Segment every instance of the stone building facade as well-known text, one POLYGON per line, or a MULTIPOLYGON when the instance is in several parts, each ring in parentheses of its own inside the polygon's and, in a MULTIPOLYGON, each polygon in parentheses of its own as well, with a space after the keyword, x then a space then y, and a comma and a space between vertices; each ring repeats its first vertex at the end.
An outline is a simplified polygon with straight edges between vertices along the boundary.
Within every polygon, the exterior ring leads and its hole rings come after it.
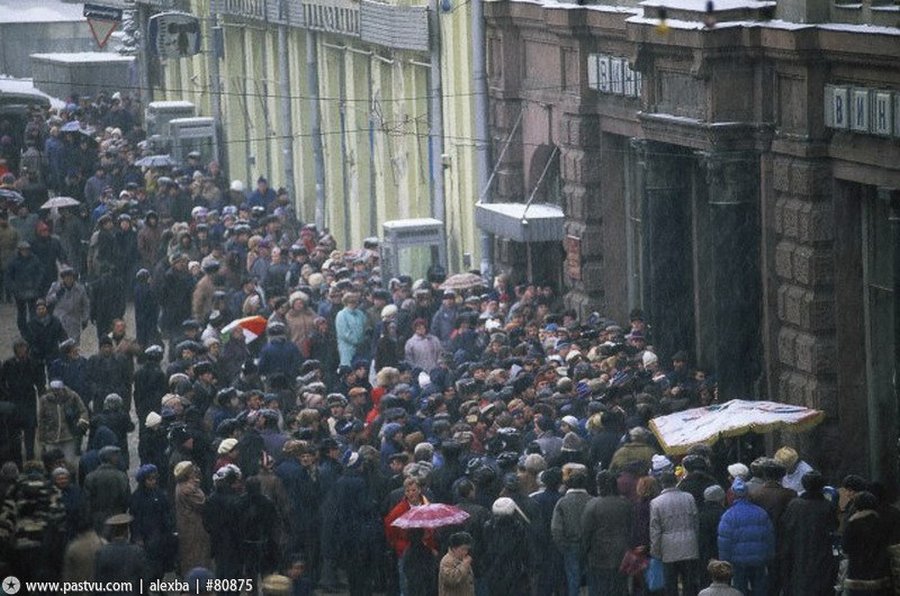
MULTIPOLYGON (((569 304, 583 313, 597 310, 623 321, 632 307, 642 306, 654 328, 654 343, 664 359, 680 348, 689 350, 698 366, 716 373, 722 398, 759 397, 822 408, 828 420, 810 434, 785 438, 802 446, 805 457, 835 475, 853 471, 888 480, 897 479, 897 286, 900 274, 900 23, 896 6, 782 2, 717 2, 708 13, 703 2, 648 0, 635 6, 514 1, 486 2, 491 125, 496 154, 508 142, 492 193, 495 201, 520 202, 534 194, 538 201, 558 204, 564 214, 564 237, 539 247, 543 263, 531 269, 560 277, 569 304)), ((494 253, 499 265, 521 280, 527 246, 496 236, 494 253)))

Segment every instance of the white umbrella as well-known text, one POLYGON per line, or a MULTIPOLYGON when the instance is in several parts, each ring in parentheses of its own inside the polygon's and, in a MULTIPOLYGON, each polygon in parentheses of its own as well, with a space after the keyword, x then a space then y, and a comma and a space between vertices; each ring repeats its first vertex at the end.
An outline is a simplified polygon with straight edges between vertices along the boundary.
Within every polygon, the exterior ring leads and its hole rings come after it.
POLYGON ((70 197, 60 196, 58 197, 54 197, 45 202, 40 208, 43 209, 62 208, 80 205, 80 202, 70 197))

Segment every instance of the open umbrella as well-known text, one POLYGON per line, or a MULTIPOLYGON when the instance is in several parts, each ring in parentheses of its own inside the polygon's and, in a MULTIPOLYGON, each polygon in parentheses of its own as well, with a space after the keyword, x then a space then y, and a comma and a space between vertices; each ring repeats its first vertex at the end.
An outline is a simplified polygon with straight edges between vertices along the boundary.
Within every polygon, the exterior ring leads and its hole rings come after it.
POLYGON ((80 202, 73 198, 61 196, 59 197, 54 197, 42 204, 40 208, 43 209, 62 208, 80 205, 80 202))
POLYGON ((141 158, 135 161, 135 165, 139 167, 171 167, 177 165, 175 161, 167 154, 163 155, 152 155, 141 158))
POLYGON ((59 130, 62 132, 77 132, 81 129, 81 125, 78 120, 75 120, 64 123, 59 130))
POLYGON ((412 508, 392 522, 392 526, 405 529, 417 528, 428 529, 460 524, 469 518, 469 514, 455 506, 439 503, 432 503, 412 508))
POLYGON ((250 343, 265 333, 267 324, 267 319, 258 315, 252 316, 234 320, 223 328, 221 333, 224 335, 229 333, 239 326, 244 332, 245 343, 250 343))
POLYGON ((735 437, 751 432, 762 434, 781 429, 787 429, 795 432, 808 430, 817 425, 824 419, 824 412, 800 406, 766 401, 732 400, 725 403, 691 409, 655 418, 650 421, 650 426, 666 453, 672 455, 685 454, 692 445, 702 443, 711 445, 723 437, 735 437))
POLYGON ((17 191, 10 189, 0 188, 0 200, 18 203, 24 202, 24 197, 17 191))
POLYGON ((459 273, 450 276, 441 284, 440 288, 446 290, 463 290, 485 285, 483 278, 479 275, 472 273, 459 273))

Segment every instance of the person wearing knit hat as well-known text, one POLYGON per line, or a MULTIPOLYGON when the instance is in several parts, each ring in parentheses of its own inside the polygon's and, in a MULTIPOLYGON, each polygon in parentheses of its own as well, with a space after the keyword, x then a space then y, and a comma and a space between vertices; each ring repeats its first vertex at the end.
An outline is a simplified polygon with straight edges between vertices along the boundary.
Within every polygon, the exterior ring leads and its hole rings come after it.
POLYGON ((207 499, 200 485, 199 468, 190 461, 181 461, 175 465, 173 474, 176 481, 174 503, 178 541, 178 561, 181 569, 191 569, 193 573, 197 567, 209 569, 211 565, 211 553, 210 538, 204 526, 203 515, 207 499))
POLYGON ((775 557, 775 533, 772 521, 768 513, 762 508, 752 503, 748 498, 748 489, 744 481, 738 477, 732 484, 732 492, 736 498, 735 503, 723 514, 718 526, 718 550, 719 558, 731 563, 735 570, 734 586, 744 594, 755 596, 766 595, 768 588, 766 573, 767 564, 775 557))
POLYGON ((725 502, 726 494, 724 489, 716 484, 708 487, 704 490, 703 499, 698 505, 698 541, 700 561, 706 561, 718 555, 718 529, 720 520, 725 510, 725 502))
POLYGON ((800 459, 798 452, 793 448, 785 446, 776 451, 774 458, 780 462, 784 467, 786 472, 782 480, 782 485, 786 488, 793 490, 799 494, 803 493, 802 478, 806 473, 813 471, 812 466, 800 459))
POLYGON ((145 418, 144 426, 149 429, 155 429, 159 427, 162 422, 162 418, 159 413, 151 411, 145 418))
POLYGON ((740 478, 746 482, 749 478, 750 473, 749 468, 744 464, 739 462, 731 464, 727 467, 727 471, 732 481, 735 479, 740 478))
POLYGON ((733 568, 731 564, 726 561, 711 559, 706 568, 707 573, 711 580, 711 585, 700 592, 697 596, 743 596, 741 592, 731 586, 733 575, 733 568))
POLYGON ((664 472, 672 472, 674 469, 674 464, 664 455, 656 454, 652 456, 651 462, 650 475, 656 477, 657 477, 664 472))

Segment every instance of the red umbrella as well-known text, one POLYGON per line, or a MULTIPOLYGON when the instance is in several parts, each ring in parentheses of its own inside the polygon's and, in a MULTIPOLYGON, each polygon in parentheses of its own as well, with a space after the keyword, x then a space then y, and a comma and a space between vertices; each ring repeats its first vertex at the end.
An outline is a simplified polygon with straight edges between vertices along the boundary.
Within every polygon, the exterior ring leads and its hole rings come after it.
POLYGON ((221 334, 227 334, 237 327, 241 327, 244 333, 245 343, 250 343, 258 337, 265 333, 267 325, 267 319, 258 315, 257 315, 234 320, 223 328, 221 334))
POLYGON ((392 526, 407 529, 415 528, 430 529, 459 524, 469 518, 469 514, 455 506, 439 503, 433 503, 412 508, 392 522, 392 526))

